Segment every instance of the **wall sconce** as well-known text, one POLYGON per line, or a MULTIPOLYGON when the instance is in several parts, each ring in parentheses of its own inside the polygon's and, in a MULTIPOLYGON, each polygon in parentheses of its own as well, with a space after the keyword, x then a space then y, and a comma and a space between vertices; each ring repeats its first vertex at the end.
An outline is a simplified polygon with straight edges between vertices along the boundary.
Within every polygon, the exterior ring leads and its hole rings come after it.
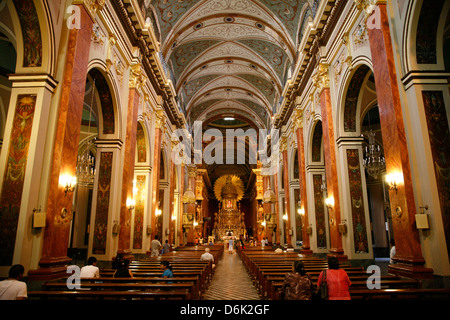
POLYGON ((332 209, 332 208, 334 205, 335 204, 334 197, 331 196, 331 197, 326 198, 325 202, 326 206, 330 209, 332 209))
POLYGON ((261 222, 261 224, 264 228, 266 225, 266 221, 262 221, 264 222, 261 222))
POLYGON ((161 209, 157 208, 155 211, 155 216, 157 217, 161 215, 162 214, 161 209))
POLYGON ((345 235, 347 232, 347 228, 346 221, 347 223, 346 219, 342 219, 340 224, 338 225, 338 229, 339 233, 345 235))
POLYGON ((305 212, 304 208, 299 208, 297 212, 299 212, 297 213, 303 216, 305 213, 305 212))
POLYGON ((171 220, 174 221, 178 218, 177 217, 175 213, 174 212, 171 216, 171 220))
POLYGON ((388 185, 389 190, 395 190, 397 194, 399 184, 402 183, 403 183, 403 177, 402 173, 393 173, 391 174, 387 174, 385 178, 386 181, 388 185))
POLYGON ((135 207, 135 201, 134 199, 130 199, 130 198, 126 200, 126 205, 129 210, 133 210, 135 207))
POLYGON ((113 235, 116 236, 120 233, 121 226, 120 225, 118 222, 119 221, 114 221, 112 231, 113 235))
POLYGON ((283 216, 283 220, 287 221, 288 220, 288 216, 286 212, 283 216))
POLYGON ((194 227, 198 226, 198 222, 194 220, 193 225, 194 227))
POLYGON ((64 187, 64 188, 65 195, 66 197, 68 192, 72 192, 74 191, 77 180, 75 176, 72 176, 68 174, 63 174, 65 175, 61 175, 59 179, 59 184, 64 187))

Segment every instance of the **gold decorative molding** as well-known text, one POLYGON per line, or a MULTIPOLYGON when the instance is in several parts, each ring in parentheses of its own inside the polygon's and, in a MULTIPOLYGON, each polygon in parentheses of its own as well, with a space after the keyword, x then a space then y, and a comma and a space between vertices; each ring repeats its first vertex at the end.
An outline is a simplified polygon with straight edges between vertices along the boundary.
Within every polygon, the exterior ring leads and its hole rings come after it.
POLYGON ((317 70, 315 76, 313 76, 313 81, 319 92, 319 93, 324 89, 329 87, 330 78, 329 77, 329 65, 324 63, 319 63, 317 67, 317 70))
POLYGON ((294 116, 293 121, 294 126, 293 127, 296 132, 299 129, 303 128, 303 110, 297 107, 294 112, 294 116))
POLYGON ((144 81, 144 77, 142 65, 139 63, 133 65, 131 65, 130 68, 129 89, 130 88, 138 89, 143 85, 144 81))
POLYGON ((73 4, 76 5, 80 5, 84 6, 86 10, 89 14, 91 16, 92 20, 95 20, 96 12, 102 10, 105 4, 105 0, 73 0, 73 4))
POLYGON ((155 117, 155 128, 158 129, 164 129, 165 117, 164 111, 162 110, 158 110, 154 113, 155 117))
POLYGON ((282 137, 281 135, 280 142, 280 152, 283 152, 287 150, 287 138, 284 134, 282 137))
POLYGON ((376 6, 380 4, 386 4, 388 0, 354 0, 355 3, 358 9, 364 12, 365 19, 365 23, 368 19, 372 14, 376 6))

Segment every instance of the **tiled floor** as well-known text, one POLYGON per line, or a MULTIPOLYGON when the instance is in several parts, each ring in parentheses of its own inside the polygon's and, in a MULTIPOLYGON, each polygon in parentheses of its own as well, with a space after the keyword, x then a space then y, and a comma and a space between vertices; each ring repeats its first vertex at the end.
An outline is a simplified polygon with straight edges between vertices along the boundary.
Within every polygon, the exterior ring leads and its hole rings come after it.
POLYGON ((236 252, 229 254, 227 250, 226 250, 217 265, 215 273, 207 291, 206 292, 204 298, 206 300, 262 300, 251 280, 240 258, 236 252))

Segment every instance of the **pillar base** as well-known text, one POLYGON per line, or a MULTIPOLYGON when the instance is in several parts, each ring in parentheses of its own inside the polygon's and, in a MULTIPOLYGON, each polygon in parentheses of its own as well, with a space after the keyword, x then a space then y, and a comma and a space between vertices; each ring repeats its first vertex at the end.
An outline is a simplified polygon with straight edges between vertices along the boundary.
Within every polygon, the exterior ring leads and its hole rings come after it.
POLYGON ((336 250, 331 249, 330 251, 331 252, 327 254, 327 259, 331 257, 336 257, 340 262, 343 261, 348 261, 348 256, 344 254, 344 252, 343 250, 335 249, 336 250))
POLYGON ((132 250, 125 250, 119 249, 117 252, 117 256, 120 256, 122 260, 134 260, 135 258, 131 251, 132 250))
POLYGON ((29 270, 27 275, 29 280, 35 281, 36 280, 46 280, 44 281, 59 279, 64 278, 68 276, 67 270, 67 266, 72 262, 72 259, 68 257, 59 257, 55 258, 42 258, 39 263, 40 268, 35 270, 29 270))
POLYGON ((424 259, 412 260, 407 260, 409 261, 394 258, 395 264, 390 264, 388 267, 388 272, 396 275, 416 279, 433 279, 433 269, 424 267, 424 259))
POLYGON ((299 254, 308 255, 313 255, 313 251, 308 248, 304 247, 306 248, 301 248, 299 252, 301 253, 299 254))

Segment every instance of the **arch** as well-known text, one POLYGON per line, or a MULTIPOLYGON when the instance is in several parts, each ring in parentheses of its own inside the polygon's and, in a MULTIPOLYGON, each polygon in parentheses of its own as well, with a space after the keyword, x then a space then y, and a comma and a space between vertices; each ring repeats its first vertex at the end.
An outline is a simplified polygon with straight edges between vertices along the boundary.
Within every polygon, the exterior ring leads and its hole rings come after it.
POLYGON ((368 77, 368 75, 371 70, 369 66, 363 64, 356 68, 355 69, 350 78, 349 84, 346 91, 344 95, 345 98, 342 102, 342 123, 343 133, 356 133, 358 127, 359 117, 357 117, 357 114, 361 100, 362 90, 361 90, 364 86, 368 77))
POLYGON ((151 145, 150 144, 147 133, 145 127, 141 120, 137 122, 136 141, 136 163, 147 163, 149 160, 150 155, 147 146, 151 145))
POLYGON ((92 65, 88 67, 88 77, 91 81, 95 79, 98 101, 100 108, 97 113, 99 123, 98 127, 102 129, 98 133, 100 138, 119 138, 120 134, 120 125, 119 112, 120 108, 118 104, 119 99, 117 99, 116 91, 111 89, 114 82, 110 79, 108 74, 96 66, 92 65))
POLYGON ((292 164, 290 172, 290 177, 291 175, 290 181, 297 180, 298 182, 299 178, 299 172, 298 153, 298 149, 296 148, 294 149, 293 150, 291 156, 291 162, 292 164))
POLYGON ((322 122, 323 121, 319 120, 315 122, 313 126, 312 133, 310 141, 310 151, 311 149, 309 160, 310 163, 322 163, 323 161, 323 139, 322 122))
POLYGON ((9 8, 16 36, 16 48, 17 54, 16 73, 25 72, 30 72, 30 68, 33 68, 33 72, 40 71, 52 74, 55 68, 55 51, 53 38, 54 38, 52 19, 50 11, 46 2, 37 0, 33 1, 23 0, 15 0, 13 1, 7 1, 7 7, 9 8))
POLYGON ((406 9, 405 16, 408 17, 403 29, 403 57, 402 55, 404 74, 408 74, 411 71, 429 69, 427 70, 444 69, 444 57, 443 53, 444 45, 445 22, 450 8, 450 3, 444 0, 430 1, 423 1, 411 1, 406 9))

